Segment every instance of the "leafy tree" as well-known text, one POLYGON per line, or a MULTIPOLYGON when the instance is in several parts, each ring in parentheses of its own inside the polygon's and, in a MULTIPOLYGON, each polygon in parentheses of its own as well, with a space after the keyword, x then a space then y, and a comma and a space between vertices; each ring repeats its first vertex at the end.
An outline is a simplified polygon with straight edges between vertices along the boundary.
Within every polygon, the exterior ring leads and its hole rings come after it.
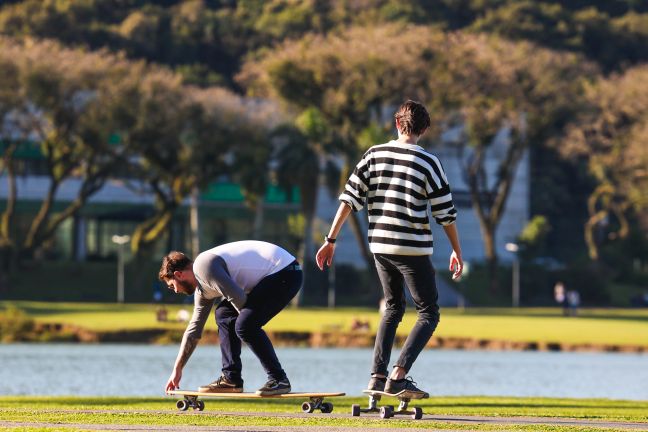
POLYGON ((311 37, 285 44, 273 53, 245 65, 239 78, 248 87, 251 94, 275 97, 300 108, 317 107, 343 138, 345 153, 349 160, 356 160, 364 134, 374 123, 389 127, 394 106, 408 98, 424 100, 430 108, 433 119, 431 136, 437 139, 448 126, 460 126, 464 133, 459 143, 471 154, 466 170, 472 202, 481 224, 486 253, 495 285, 497 264, 495 233, 505 207, 519 160, 532 144, 540 145, 557 134, 578 105, 583 78, 598 71, 576 55, 556 53, 525 42, 513 43, 498 38, 458 33, 446 34, 421 27, 393 26, 357 28, 335 35, 311 37), (501 130, 508 130, 509 144, 499 164, 494 182, 487 181, 485 166, 486 151, 501 130))
POLYGON ((492 37, 456 34, 449 37, 440 55, 443 60, 431 68, 431 92, 429 98, 437 108, 446 112, 449 123, 459 125, 464 132, 459 144, 468 146, 469 152, 465 169, 473 206, 480 222, 486 255, 491 273, 491 289, 496 290, 497 255, 495 245, 495 233, 503 214, 518 164, 525 152, 532 146, 541 146, 560 133, 566 122, 582 106, 581 95, 589 76, 597 73, 597 69, 577 56, 546 50, 525 42, 513 43, 492 37), (500 131, 507 131, 508 141, 505 153, 500 157, 493 182, 488 179, 485 163, 486 152, 500 131))
POLYGON ((112 109, 111 99, 116 89, 113 84, 133 71, 128 64, 119 58, 101 53, 90 54, 64 49, 52 42, 17 42, 3 37, 0 41, 0 64, 9 65, 10 79, 2 82, 2 94, 13 93, 11 104, 4 107, 2 138, 8 145, 4 155, 8 171, 10 190, 1 228, 3 243, 13 245, 21 255, 30 256, 50 238, 63 221, 76 214, 90 196, 100 189, 114 168, 123 162, 120 149, 109 146, 109 136, 111 132, 103 122, 107 111, 112 109), (16 199, 14 151, 28 139, 38 142, 44 158, 49 185, 45 196, 19 247, 12 229, 16 199), (53 215, 52 210, 55 197, 62 184, 73 178, 81 178, 76 198, 61 211, 53 215))
MULTIPOLYGON (((311 36, 298 41, 289 42, 270 54, 246 63, 238 77, 239 82, 246 86, 250 96, 272 97, 290 105, 297 113, 315 109, 340 138, 340 146, 336 149, 346 157, 347 167, 342 173, 343 177, 356 162, 361 152, 357 142, 365 131, 377 122, 383 125, 383 108, 402 102, 402 95, 422 95, 423 75, 414 71, 418 68, 423 71, 424 62, 416 60, 405 64, 394 53, 403 50, 405 36, 399 37, 400 27, 393 26, 388 28, 356 28, 340 34, 325 36, 311 36)), ((366 243, 366 237, 356 215, 351 214, 351 226, 365 256, 369 268, 374 267, 366 243)), ((408 32, 408 42, 419 39, 412 32, 408 32)))
POLYGON ((568 158, 581 158, 586 160, 591 174, 597 180, 597 185, 588 200, 589 219, 585 225, 585 237, 590 256, 594 261, 599 258, 599 245, 602 239, 597 237, 597 232, 606 232, 608 238, 626 238, 630 232, 629 215, 633 214, 641 216, 648 208, 648 149, 645 144, 648 137, 648 66, 637 66, 622 74, 600 79, 595 85, 588 87, 587 98, 591 108, 583 112, 570 126, 565 139, 561 141, 560 151, 568 158))

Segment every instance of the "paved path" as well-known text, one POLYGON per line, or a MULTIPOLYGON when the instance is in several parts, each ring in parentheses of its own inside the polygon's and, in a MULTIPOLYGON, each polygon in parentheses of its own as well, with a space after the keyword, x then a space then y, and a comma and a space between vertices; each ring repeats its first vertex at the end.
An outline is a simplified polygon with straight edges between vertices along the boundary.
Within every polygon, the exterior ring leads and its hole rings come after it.
MULTIPOLYGON (((436 430, 424 427, 426 422, 439 422, 459 424, 463 425, 462 431, 466 430, 464 425, 479 424, 501 425, 504 432, 507 426, 532 425, 593 427, 632 431, 648 431, 648 423, 637 422, 575 419, 544 417, 498 417, 455 415, 424 415, 423 419, 419 420, 421 428, 412 428, 402 429, 412 432, 436 430)), ((348 414, 317 414, 262 412, 223 411, 183 412, 164 410, 72 410, 52 409, 38 411, 43 412, 76 414, 80 413, 143 414, 169 414, 195 416, 218 416, 249 417, 253 416, 295 418, 315 417, 328 418, 353 418, 348 414)), ((22 422, 5 421, 0 420, 0 427, 33 427, 70 428, 107 431, 135 431, 150 430, 150 426, 144 425, 112 425, 68 423, 22 422)), ((288 432, 310 429, 308 427, 274 426, 155 426, 155 430, 189 432, 217 431, 288 432)), ((329 432, 358 432, 362 429, 356 427, 318 426, 317 429, 329 432)), ((395 428, 384 428, 379 426, 378 421, 388 422, 391 420, 380 420, 377 414, 363 414, 361 418, 372 418, 377 420, 376 428, 370 428, 374 432, 394 432, 395 428)), ((407 415, 395 418, 408 419, 407 415)))

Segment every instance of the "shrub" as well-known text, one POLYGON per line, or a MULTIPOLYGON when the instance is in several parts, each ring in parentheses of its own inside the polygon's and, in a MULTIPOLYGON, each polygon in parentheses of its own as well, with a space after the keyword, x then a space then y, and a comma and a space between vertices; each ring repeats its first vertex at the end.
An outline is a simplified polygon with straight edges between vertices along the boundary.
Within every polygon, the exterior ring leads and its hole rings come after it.
POLYGON ((11 342, 25 340, 30 332, 34 329, 34 321, 23 311, 13 306, 8 306, 4 311, 0 312, 0 340, 3 342, 11 342))

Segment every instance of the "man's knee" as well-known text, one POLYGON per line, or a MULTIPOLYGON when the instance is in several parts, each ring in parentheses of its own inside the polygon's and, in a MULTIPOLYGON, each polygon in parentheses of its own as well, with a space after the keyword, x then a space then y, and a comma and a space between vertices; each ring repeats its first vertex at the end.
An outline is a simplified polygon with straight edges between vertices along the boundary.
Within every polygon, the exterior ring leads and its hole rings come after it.
POLYGON ((418 311, 418 320, 422 321, 433 328, 436 328, 440 320, 440 315, 438 311, 434 310, 428 311, 418 311))
POLYGON ((392 303, 388 302, 385 309, 384 314, 386 320, 400 322, 404 316, 405 310, 405 303, 392 303))
POLYGON ((221 329, 229 329, 233 326, 231 325, 236 321, 237 317, 227 316, 219 316, 217 313, 216 318, 216 323, 218 328, 221 329))
POLYGON ((236 334, 243 342, 247 341, 258 329, 250 321, 242 319, 236 320, 235 329, 236 334))

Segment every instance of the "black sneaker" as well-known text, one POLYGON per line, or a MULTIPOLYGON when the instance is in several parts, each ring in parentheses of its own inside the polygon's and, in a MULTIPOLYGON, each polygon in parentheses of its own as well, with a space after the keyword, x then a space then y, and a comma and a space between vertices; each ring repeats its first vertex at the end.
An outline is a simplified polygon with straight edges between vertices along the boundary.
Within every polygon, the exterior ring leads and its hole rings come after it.
POLYGON ((221 376, 215 381, 207 385, 201 386, 198 389, 199 392, 208 393, 239 393, 243 392, 243 381, 241 380, 237 382, 235 381, 231 381, 227 378, 225 376, 221 376))
POLYGON ((385 389, 386 382, 386 378, 384 377, 376 377, 372 376, 368 384, 367 389, 367 390, 374 391, 378 391, 383 392, 385 389))
POLYGON ((404 391, 406 391, 420 395, 424 398, 429 397, 428 393, 416 387, 416 384, 411 377, 409 377, 402 379, 398 380, 388 379, 384 389, 386 393, 394 394, 398 394, 404 391))
POLYGON ((270 379, 265 385, 256 391, 256 395, 265 396, 278 395, 283 394, 290 393, 291 387, 289 380, 285 378, 281 380, 270 379))

